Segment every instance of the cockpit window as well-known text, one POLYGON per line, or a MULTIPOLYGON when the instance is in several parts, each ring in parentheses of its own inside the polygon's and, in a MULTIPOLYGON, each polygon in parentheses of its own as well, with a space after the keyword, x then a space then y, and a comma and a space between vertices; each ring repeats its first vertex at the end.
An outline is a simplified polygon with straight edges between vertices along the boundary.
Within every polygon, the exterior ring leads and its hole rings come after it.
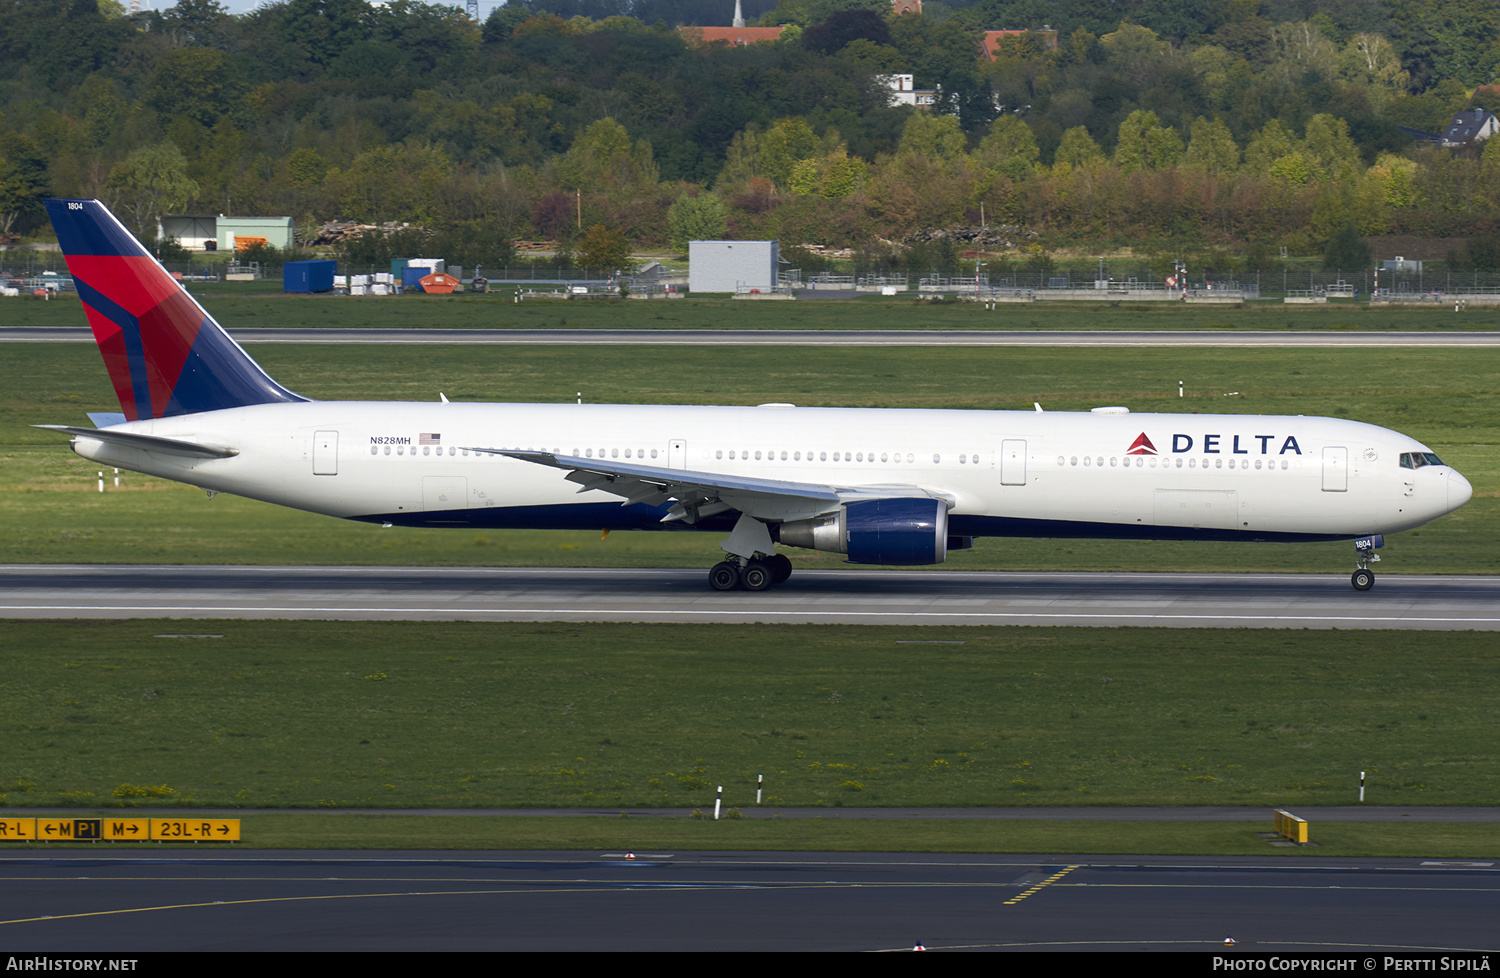
POLYGON ((1401 468, 1415 469, 1430 465, 1443 465, 1442 461, 1434 453, 1426 452, 1412 452, 1401 454, 1400 459, 1401 468))

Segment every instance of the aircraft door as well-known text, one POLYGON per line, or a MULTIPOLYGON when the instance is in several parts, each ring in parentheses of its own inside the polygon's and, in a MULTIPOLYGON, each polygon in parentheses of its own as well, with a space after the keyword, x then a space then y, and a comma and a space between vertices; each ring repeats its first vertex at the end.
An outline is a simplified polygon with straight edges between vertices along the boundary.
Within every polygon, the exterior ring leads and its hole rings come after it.
POLYGON ((338 431, 316 431, 314 438, 313 449, 313 475, 338 475, 338 431))
POLYGON ((1323 465, 1322 490, 1326 492, 1345 492, 1348 487, 1348 448, 1341 446, 1326 446, 1323 450, 1323 465))
POLYGON ((686 469, 686 439, 672 439, 669 444, 669 452, 668 467, 674 469, 686 469))
POLYGON ((1026 468, 1026 441, 1019 439, 1007 439, 1002 441, 1001 452, 1001 485, 1025 485, 1027 481, 1026 468))

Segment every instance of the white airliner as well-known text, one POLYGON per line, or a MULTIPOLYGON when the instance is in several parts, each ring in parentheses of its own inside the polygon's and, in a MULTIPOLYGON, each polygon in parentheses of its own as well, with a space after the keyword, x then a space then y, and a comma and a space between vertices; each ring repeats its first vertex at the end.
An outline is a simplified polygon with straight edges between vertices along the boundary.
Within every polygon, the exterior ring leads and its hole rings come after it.
POLYGON ((724 533, 725 558, 709 572, 712 588, 760 590, 787 578, 791 564, 775 544, 845 554, 852 563, 933 565, 982 536, 1145 539, 1356 541, 1355 589, 1370 589, 1382 535, 1418 526, 1466 504, 1471 485, 1423 444, 1394 431, 1348 420, 1308 417, 1140 414, 1109 406, 1085 413, 799 408, 784 403, 746 407, 312 401, 272 381, 97 200, 50 200, 47 205, 124 413, 94 416, 96 427, 44 426, 69 434, 74 451, 95 462, 331 516, 391 525, 444 527, 704 530, 724 533))

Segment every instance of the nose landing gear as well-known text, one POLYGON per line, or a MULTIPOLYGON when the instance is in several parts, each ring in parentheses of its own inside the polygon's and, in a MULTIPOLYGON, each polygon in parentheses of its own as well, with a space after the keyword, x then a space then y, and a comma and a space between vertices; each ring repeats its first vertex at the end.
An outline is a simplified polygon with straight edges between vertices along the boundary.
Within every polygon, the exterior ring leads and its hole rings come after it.
POLYGON ((1368 591, 1374 586, 1375 575, 1368 565, 1380 561, 1380 556, 1373 551, 1383 545, 1383 535, 1376 534, 1355 539, 1357 568, 1351 576, 1351 583, 1356 591, 1368 591))

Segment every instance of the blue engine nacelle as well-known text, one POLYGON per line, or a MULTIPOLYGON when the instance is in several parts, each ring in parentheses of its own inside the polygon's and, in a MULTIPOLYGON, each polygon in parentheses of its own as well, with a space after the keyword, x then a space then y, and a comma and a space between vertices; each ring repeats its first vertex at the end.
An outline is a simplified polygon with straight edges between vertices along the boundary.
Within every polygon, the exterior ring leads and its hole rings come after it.
POLYGON ((783 544, 846 554, 851 562, 876 564, 909 565, 942 563, 946 558, 948 543, 947 503, 941 499, 918 497, 856 500, 843 504, 838 513, 824 517, 781 524, 778 538, 783 544))

